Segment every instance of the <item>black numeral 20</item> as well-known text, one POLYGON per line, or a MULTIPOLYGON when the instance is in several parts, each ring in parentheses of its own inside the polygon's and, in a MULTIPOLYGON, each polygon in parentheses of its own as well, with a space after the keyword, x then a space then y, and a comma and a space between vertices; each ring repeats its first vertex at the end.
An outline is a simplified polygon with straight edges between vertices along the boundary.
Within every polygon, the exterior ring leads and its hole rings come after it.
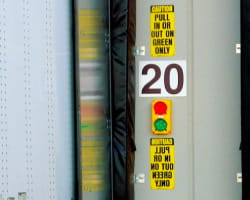
MULTIPOLYGON (((177 94, 181 92, 183 88, 184 78, 184 76, 182 68, 177 64, 171 64, 167 66, 164 73, 164 82, 165 88, 168 93, 173 95, 177 94), (178 78, 178 83, 176 88, 172 88, 170 82, 170 78, 171 70, 173 70, 174 68, 177 72, 178 78)), ((160 79, 161 75, 161 70, 159 66, 154 64, 149 64, 145 66, 142 71, 142 75, 147 75, 149 69, 153 69, 155 73, 155 74, 152 80, 149 81, 142 89, 142 94, 161 94, 161 88, 152 88, 152 85, 158 81, 160 79)))

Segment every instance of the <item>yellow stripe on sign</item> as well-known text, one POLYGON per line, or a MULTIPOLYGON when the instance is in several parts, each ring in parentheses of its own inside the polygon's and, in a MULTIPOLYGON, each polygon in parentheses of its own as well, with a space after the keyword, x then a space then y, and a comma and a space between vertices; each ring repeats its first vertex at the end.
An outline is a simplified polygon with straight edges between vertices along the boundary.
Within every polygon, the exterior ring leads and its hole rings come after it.
POLYGON ((99 27, 103 26, 102 18, 99 16, 86 16, 82 17, 80 16, 78 20, 79 20, 79 26, 92 26, 99 27))
POLYGON ((107 185, 104 184, 106 183, 98 184, 98 185, 86 183, 84 182, 82 185, 82 191, 86 192, 90 192, 97 191, 106 190, 107 186, 107 185))
POLYGON ((92 32, 90 31, 83 30, 79 30, 79 38, 80 42, 85 41, 92 40, 101 41, 103 36, 102 37, 103 33, 101 33, 101 32, 97 30, 92 32))
POLYGON ((101 45, 103 41, 99 39, 98 41, 96 38, 91 39, 91 38, 87 40, 80 40, 79 43, 80 47, 82 44, 82 46, 87 45, 98 45, 99 47, 100 43, 101 45))
POLYGON ((105 142, 101 140, 84 140, 86 141, 82 141, 81 144, 82 146, 87 147, 97 146, 101 146, 105 145, 105 142))
POLYGON ((78 12, 79 15, 82 16, 93 16, 100 15, 101 11, 102 10, 96 9, 79 9, 78 12))
POLYGON ((103 56, 100 54, 101 52, 99 48, 82 48, 84 49, 80 49, 79 53, 80 57, 80 59, 101 59, 103 56))

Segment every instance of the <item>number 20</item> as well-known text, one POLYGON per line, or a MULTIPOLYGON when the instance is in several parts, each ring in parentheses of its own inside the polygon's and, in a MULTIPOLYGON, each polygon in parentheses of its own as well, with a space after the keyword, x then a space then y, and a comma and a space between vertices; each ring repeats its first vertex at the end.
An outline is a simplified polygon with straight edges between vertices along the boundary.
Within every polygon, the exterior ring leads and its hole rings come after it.
MULTIPOLYGON (((167 66, 164 73, 164 84, 166 91, 170 94, 174 95, 179 93, 182 91, 184 82, 184 74, 182 69, 180 65, 176 64, 171 64, 167 66), (171 70, 172 70, 174 69, 177 71, 178 79, 177 87, 176 88, 172 88, 170 82, 170 78, 171 70)), ((152 85, 158 81, 160 79, 161 75, 161 70, 159 66, 154 64, 149 64, 145 66, 142 71, 142 75, 147 75, 149 70, 152 69, 154 70, 155 74, 152 80, 149 81, 142 89, 142 94, 161 94, 161 88, 152 88, 152 85)))

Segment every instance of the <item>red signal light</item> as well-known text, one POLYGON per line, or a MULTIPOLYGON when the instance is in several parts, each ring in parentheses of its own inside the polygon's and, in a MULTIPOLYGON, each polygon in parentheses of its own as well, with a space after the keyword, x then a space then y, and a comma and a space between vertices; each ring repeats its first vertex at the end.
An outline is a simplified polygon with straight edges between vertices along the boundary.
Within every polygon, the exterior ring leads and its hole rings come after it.
POLYGON ((159 101, 155 103, 154 106, 154 110, 155 114, 162 115, 167 114, 167 104, 161 101, 159 101))
POLYGON ((152 124, 152 133, 156 135, 168 135, 172 133, 172 102, 171 100, 163 99, 156 99, 152 101, 151 112, 152 110, 152 117, 151 115, 152 120, 151 122, 152 124))

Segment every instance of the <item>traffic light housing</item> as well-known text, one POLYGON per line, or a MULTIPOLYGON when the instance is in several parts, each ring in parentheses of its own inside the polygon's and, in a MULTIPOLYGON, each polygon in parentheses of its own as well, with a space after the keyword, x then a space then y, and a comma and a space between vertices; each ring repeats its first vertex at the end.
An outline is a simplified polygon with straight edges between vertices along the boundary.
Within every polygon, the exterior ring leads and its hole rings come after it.
POLYGON ((160 135, 168 135, 172 133, 172 101, 170 100, 153 100, 152 103, 152 130, 153 134, 160 135))

